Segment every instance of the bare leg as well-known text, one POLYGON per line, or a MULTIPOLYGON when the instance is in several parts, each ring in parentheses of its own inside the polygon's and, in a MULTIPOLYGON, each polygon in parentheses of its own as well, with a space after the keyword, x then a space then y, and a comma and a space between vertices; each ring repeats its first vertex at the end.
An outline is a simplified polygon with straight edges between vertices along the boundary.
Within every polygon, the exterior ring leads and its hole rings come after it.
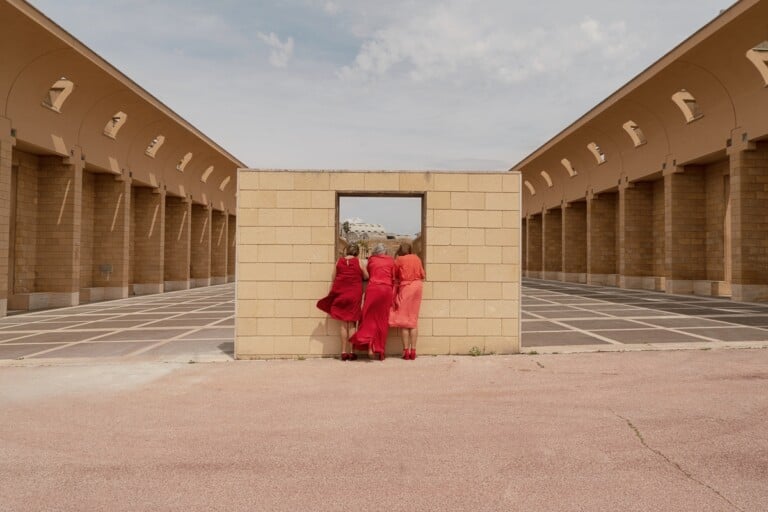
POLYGON ((415 328, 409 329, 410 333, 410 348, 415 350, 417 343, 418 333, 418 329, 416 326, 415 328))
POLYGON ((348 353, 348 348, 350 333, 350 322, 340 322, 340 335, 341 341, 342 353, 348 353))
POLYGON ((405 352, 406 351, 409 350, 411 346, 410 335, 410 330, 406 328, 402 328, 401 331, 401 336, 403 344, 403 348, 405 352))

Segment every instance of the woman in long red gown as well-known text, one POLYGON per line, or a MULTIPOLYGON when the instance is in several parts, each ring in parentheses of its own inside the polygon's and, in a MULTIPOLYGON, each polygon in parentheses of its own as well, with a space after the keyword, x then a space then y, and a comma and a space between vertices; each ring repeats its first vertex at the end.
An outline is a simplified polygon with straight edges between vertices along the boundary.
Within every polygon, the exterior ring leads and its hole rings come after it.
POLYGON ((419 257, 412 253, 412 247, 410 243, 404 242, 399 247, 395 261, 395 273, 396 291, 389 319, 390 326, 400 328, 404 347, 403 358, 412 360, 416 358, 416 348, 418 333, 418 318, 423 292, 423 282, 425 275, 422 263, 419 257))
POLYGON ((393 281, 394 261, 392 257, 386 254, 386 250, 383 244, 378 244, 369 258, 367 268, 370 277, 366 291, 362 312, 362 320, 357 331, 350 339, 353 347, 361 349, 368 348, 369 357, 376 357, 380 360, 384 360, 389 324, 389 313, 393 298, 393 281))
POLYGON ((357 257, 359 250, 357 245, 349 245, 346 250, 346 255, 337 261, 332 287, 328 295, 317 302, 317 307, 335 319, 340 320, 341 356, 342 361, 356 359, 356 355, 349 349, 349 339, 356 322, 360 320, 363 289, 362 283, 364 278, 368 279, 368 273, 362 266, 357 257))

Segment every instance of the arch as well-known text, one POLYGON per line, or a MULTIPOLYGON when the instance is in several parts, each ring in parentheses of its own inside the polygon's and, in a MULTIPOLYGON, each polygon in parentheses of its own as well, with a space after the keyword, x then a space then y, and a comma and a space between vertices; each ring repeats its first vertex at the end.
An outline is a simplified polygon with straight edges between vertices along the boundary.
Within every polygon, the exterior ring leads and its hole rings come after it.
POLYGON ((594 142, 590 142, 587 147, 591 153, 592 153, 596 160, 598 165, 600 165, 606 162, 606 158, 605 154, 602 150, 599 145, 594 142))
POLYGON ((768 87, 768 40, 762 42, 746 52, 746 56, 757 69, 761 75, 764 82, 764 86, 768 87))
POLYGON ((231 178, 232 177, 228 176, 224 178, 218 188, 219 188, 219 190, 223 192, 225 190, 231 179, 231 178))
POLYGON ((638 147, 647 143, 647 140, 643 132, 635 122, 631 120, 629 120, 622 125, 623 128, 630 137, 635 147, 638 147))
POLYGON ((698 103, 692 94, 685 89, 682 89, 674 94, 673 94, 671 98, 683 114, 688 123, 692 122, 703 117, 703 113, 698 103))
POLYGON ((74 89, 74 83, 65 77, 60 77, 49 89, 47 94, 42 103, 42 105, 60 114, 62 106, 74 89))
POLYGON ((119 111, 112 116, 105 126, 103 133, 107 136, 113 139, 116 139, 118 133, 127 120, 127 115, 124 111, 119 111))
POLYGON ((146 149, 145 152, 146 155, 152 158, 155 158, 157 152, 165 141, 165 137, 162 135, 157 135, 149 144, 146 149))

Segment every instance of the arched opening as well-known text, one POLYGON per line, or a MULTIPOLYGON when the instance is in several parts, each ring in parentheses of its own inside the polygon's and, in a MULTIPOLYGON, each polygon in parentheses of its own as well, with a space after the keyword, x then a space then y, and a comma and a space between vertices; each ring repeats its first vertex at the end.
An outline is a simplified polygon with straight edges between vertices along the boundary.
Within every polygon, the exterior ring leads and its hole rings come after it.
POLYGON ((561 163, 564 167, 568 173, 570 177, 577 175, 576 171, 573 167, 571 163, 567 158, 562 158, 561 163))
POLYGON ((591 142, 586 146, 593 155, 597 161, 598 165, 602 164, 606 162, 606 157, 600 146, 595 143, 596 142, 591 142))
POLYGON ((768 40, 757 45, 753 48, 747 51, 746 56, 755 66, 761 75, 765 86, 768 87, 768 40))
POLYGON ((698 103, 692 94, 686 90, 683 89, 672 95, 672 99, 684 115, 685 119, 689 123, 703 117, 703 113, 698 103))
POLYGON ((149 144, 145 152, 146 155, 152 158, 155 158, 157 152, 163 144, 166 138, 162 135, 159 135, 153 139, 149 144))
POLYGON ((74 83, 66 78, 62 77, 52 85, 43 101, 42 105, 60 114, 63 104, 72 92, 74 88, 74 83))
POLYGON ((119 111, 112 116, 105 126, 103 131, 104 135, 115 140, 119 131, 125 123, 127 119, 127 114, 121 111, 119 111))
POLYGON ((646 144, 647 140, 643 132, 635 122, 630 120, 623 124, 623 128, 631 138, 634 145, 636 147, 646 144))
POLYGON ((191 159, 192 159, 193 155, 190 151, 184 155, 177 164, 176 169, 180 172, 184 172, 185 168, 188 164, 191 159))

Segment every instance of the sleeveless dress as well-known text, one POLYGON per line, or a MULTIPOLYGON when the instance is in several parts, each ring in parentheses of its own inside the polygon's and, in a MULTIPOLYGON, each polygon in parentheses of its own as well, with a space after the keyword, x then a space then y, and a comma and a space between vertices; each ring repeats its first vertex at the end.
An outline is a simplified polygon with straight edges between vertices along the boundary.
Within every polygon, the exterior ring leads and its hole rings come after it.
POLYGON ((383 355, 385 351, 389 325, 389 312, 393 298, 393 281, 394 261, 392 257, 387 255, 374 255, 369 258, 367 268, 370 276, 365 295, 362 313, 362 320, 356 333, 349 340, 357 350, 369 347, 375 353, 383 355))
POLYGON ((317 302, 317 307, 335 319, 348 322, 357 322, 361 316, 361 306, 363 291, 363 276, 359 261, 356 257, 350 258, 341 257, 337 262, 334 282, 328 295, 317 302))
POLYGON ((425 274, 420 258, 415 254, 399 256, 395 261, 395 268, 396 292, 389 318, 389 326, 404 328, 417 328, 418 318, 423 292, 423 281, 425 274))

